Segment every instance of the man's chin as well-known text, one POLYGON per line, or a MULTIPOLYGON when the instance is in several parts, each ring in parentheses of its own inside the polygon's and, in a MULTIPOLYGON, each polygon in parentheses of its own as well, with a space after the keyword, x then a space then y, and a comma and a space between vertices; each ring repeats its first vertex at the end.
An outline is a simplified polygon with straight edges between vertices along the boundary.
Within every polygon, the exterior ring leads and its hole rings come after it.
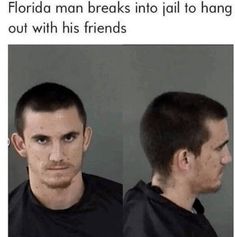
POLYGON ((221 186, 221 182, 219 182, 219 183, 213 186, 206 188, 205 189, 200 192, 202 193, 214 193, 218 192, 221 188, 222 184, 221 186))
POLYGON ((221 189, 222 185, 221 182, 215 187, 214 188, 212 191, 213 192, 217 192, 221 189))
POLYGON ((55 180, 48 180, 43 182, 48 188, 53 189, 65 189, 71 185, 72 180, 70 179, 57 179, 55 180))

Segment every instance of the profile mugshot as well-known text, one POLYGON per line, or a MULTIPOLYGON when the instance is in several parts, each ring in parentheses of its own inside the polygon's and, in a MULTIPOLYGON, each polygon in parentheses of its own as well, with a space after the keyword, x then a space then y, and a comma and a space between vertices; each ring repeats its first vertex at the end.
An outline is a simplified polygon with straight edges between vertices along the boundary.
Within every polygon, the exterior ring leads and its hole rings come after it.
POLYGON ((11 141, 15 149, 20 156, 26 159, 27 163, 28 179, 17 187, 10 193, 9 200, 9 237, 21 237, 64 236, 68 237, 79 236, 95 237, 99 236, 108 237, 118 237, 122 236, 122 185, 108 179, 84 173, 82 168, 83 166, 84 155, 88 148, 92 137, 92 130, 87 124, 87 118, 85 109, 81 100, 77 94, 70 89, 62 85, 55 83, 46 82, 35 86, 25 92, 20 98, 16 106, 15 115, 15 122, 16 130, 11 137, 11 141))
POLYGON ((231 156, 228 148, 229 134, 227 120, 227 110, 222 104, 204 95, 194 93, 180 92, 168 92, 156 97, 148 106, 142 117, 140 125, 140 138, 142 147, 151 166, 152 170, 152 177, 149 184, 141 181, 126 193, 124 203, 124 237, 187 237, 191 236, 212 237, 216 237, 217 235, 214 229, 204 214, 204 207, 198 198, 198 194, 215 192, 220 189, 221 185, 224 168, 231 160, 231 156))

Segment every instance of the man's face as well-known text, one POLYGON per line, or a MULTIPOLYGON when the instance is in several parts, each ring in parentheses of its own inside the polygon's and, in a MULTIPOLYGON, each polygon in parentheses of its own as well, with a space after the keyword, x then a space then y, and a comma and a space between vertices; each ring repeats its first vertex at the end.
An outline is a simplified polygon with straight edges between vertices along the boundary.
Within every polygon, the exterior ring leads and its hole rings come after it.
POLYGON ((37 112, 27 109, 24 113, 24 125, 23 138, 16 135, 15 140, 13 136, 14 143, 19 142, 15 146, 20 155, 27 158, 29 173, 29 178, 36 180, 36 183, 44 184, 50 188, 66 188, 72 183, 74 179, 81 171, 83 157, 83 153, 88 149, 91 133, 90 128, 86 128, 85 133, 84 131, 83 124, 80 118, 77 110, 75 106, 72 106, 66 109, 60 109, 54 112, 37 112))
POLYGON ((227 145, 229 138, 228 126, 226 119, 218 121, 214 120, 208 120, 206 123, 210 136, 208 141, 202 145, 201 152, 199 156, 195 158, 195 170, 194 179, 192 187, 193 187, 195 193, 212 192, 216 191, 220 188, 221 184, 221 180, 223 173, 224 168, 226 164, 228 164, 231 160, 231 156, 227 145))

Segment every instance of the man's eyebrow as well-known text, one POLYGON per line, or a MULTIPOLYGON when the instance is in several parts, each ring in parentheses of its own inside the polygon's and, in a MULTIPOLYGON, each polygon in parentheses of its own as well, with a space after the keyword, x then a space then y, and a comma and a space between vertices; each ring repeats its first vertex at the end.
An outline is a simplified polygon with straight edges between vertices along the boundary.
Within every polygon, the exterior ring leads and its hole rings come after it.
POLYGON ((70 135, 76 136, 80 135, 80 132, 76 131, 71 131, 67 133, 62 135, 62 137, 69 136, 69 135, 72 136, 70 135))
POLYGON ((224 141, 222 144, 221 144, 216 147, 215 149, 217 149, 221 148, 227 144, 228 144, 229 140, 224 141))
POLYGON ((49 136, 42 134, 36 134, 31 137, 33 139, 44 138, 48 138, 49 136))
MULTIPOLYGON (((80 135, 80 132, 76 131, 71 131, 67 133, 61 135, 61 137, 70 136, 68 135, 72 136, 76 136, 80 135)), ((49 138, 50 136, 43 134, 36 134, 32 136, 31 139, 36 139, 34 140, 41 138, 49 138)))

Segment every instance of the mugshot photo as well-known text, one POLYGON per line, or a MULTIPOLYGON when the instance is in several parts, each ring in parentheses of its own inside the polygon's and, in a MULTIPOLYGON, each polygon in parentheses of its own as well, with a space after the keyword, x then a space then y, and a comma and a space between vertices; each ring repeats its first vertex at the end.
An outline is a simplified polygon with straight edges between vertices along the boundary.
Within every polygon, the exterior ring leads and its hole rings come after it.
POLYGON ((32 237, 63 234, 67 236, 123 236, 127 237, 178 236, 200 236, 204 237, 233 236, 233 167, 232 163, 233 151, 233 45, 8 45, 8 64, 9 78, 8 82, 9 156, 9 237, 32 237))

